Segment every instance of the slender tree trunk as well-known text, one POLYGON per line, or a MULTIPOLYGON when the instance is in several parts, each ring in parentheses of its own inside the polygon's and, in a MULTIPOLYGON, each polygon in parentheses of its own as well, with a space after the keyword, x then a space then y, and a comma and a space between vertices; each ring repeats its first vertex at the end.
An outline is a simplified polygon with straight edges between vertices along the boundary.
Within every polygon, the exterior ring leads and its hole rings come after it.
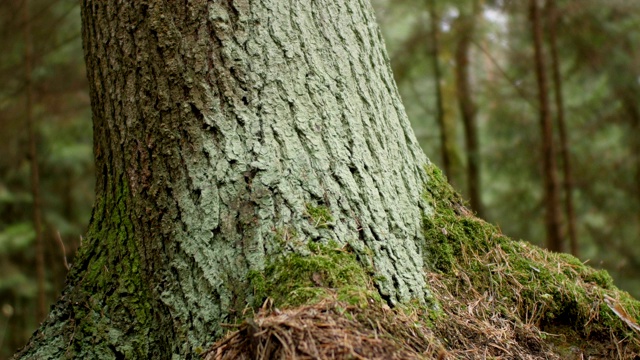
POLYGON ((37 296, 36 319, 39 322, 43 320, 46 314, 45 272, 44 248, 41 215, 42 204, 39 189, 39 175, 36 136, 36 127, 33 113, 32 61, 33 61, 31 34, 31 25, 29 8, 30 4, 29 0, 25 0, 22 5, 23 13, 25 52, 25 89, 26 99, 25 114, 28 137, 31 183, 31 192, 33 200, 33 207, 32 213, 36 244, 35 248, 37 288, 37 296))
POLYGON ((82 5, 83 38, 93 110, 97 197, 88 233, 70 272, 67 288, 44 324, 20 355, 24 358, 196 358, 195 349, 207 346, 223 333, 222 325, 242 316, 245 307, 255 301, 247 280, 249 273, 262 270, 269 260, 290 251, 303 251, 305 243, 334 241, 352 247, 362 263, 373 268, 379 293, 392 304, 413 299, 423 302, 428 295, 424 275, 422 216, 432 210, 421 198, 427 177, 423 167, 428 161, 418 146, 400 100, 370 4, 357 1, 242 1, 144 2, 85 0, 82 5), (319 209, 330 213, 319 227, 313 216, 319 209))
MULTIPOLYGON (((631 130, 629 138, 631 142, 630 146, 634 155, 631 160, 634 170, 634 177, 636 198, 636 202, 640 205, 640 138, 636 135, 640 133, 640 107, 638 104, 637 99, 640 94, 638 91, 634 91, 634 87, 625 87, 620 89, 616 89, 616 92, 623 105, 628 117, 631 130)), ((635 214, 640 225, 640 211, 635 214)))
POLYGON ((456 74, 456 80, 457 94, 461 116, 463 121, 465 132, 465 140, 467 160, 467 173, 468 191, 471 207, 479 217, 483 217, 483 208, 481 198, 480 161, 480 152, 478 138, 477 121, 476 117, 477 109, 473 99, 471 88, 469 70, 469 51, 471 42, 475 27, 475 18, 477 11, 479 5, 475 4, 473 14, 469 15, 462 13, 457 20, 459 39, 457 43, 455 55, 456 64, 455 68, 456 74))
POLYGON ((536 0, 529 0, 530 9, 531 27, 533 36, 535 69, 538 87, 539 114, 541 131, 542 152, 545 206, 545 223, 547 235, 546 242, 547 248, 553 251, 559 252, 563 251, 563 247, 559 201, 559 188, 556 170, 556 165, 551 116, 548 95, 548 90, 546 70, 543 53, 542 44, 543 41, 540 10, 536 0))
POLYGON ((557 26, 559 14, 555 5, 555 1, 549 0, 546 7, 549 33, 549 41, 551 56, 551 61, 557 117, 557 122, 560 138, 560 149, 563 165, 562 169, 563 173, 563 184, 565 199, 565 212, 567 223, 569 236, 570 252, 575 256, 579 256, 579 251, 576 224, 576 218, 573 201, 573 188, 574 184, 569 149, 569 144, 564 114, 564 103, 562 89, 562 78, 560 72, 560 62, 557 47, 557 26))
POLYGON ((432 59, 436 99, 436 118, 440 128, 440 137, 442 161, 442 168, 450 183, 455 180, 452 171, 452 156, 450 143, 454 140, 449 137, 449 130, 445 118, 442 90, 442 77, 439 59, 439 28, 438 30, 439 18, 435 6, 435 0, 428 0, 429 4, 431 47, 431 53, 432 59))

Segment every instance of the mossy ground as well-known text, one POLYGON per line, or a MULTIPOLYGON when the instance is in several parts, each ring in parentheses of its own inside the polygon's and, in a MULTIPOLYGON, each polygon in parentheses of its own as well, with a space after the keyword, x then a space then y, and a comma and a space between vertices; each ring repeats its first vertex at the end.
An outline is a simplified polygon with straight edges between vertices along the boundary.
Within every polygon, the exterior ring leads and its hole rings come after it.
MULTIPOLYGON (((495 227, 473 216, 457 193, 451 189, 439 169, 431 165, 426 167, 430 179, 424 195, 434 211, 424 217, 425 243, 421 244, 426 263, 431 265, 425 276, 439 304, 429 307, 409 303, 390 309, 377 293, 373 284, 375 273, 361 264, 352 252, 335 244, 310 244, 306 253, 290 253, 276 259, 262 272, 251 273, 250 280, 256 304, 267 298, 269 306, 261 309, 252 320, 245 321, 237 330, 218 342, 207 354, 207 359, 250 358, 267 358, 276 354, 285 358, 322 358, 322 354, 339 354, 336 358, 491 358, 552 359, 611 358, 630 359, 640 356, 639 335, 631 328, 640 314, 640 303, 616 288, 608 274, 585 265, 571 255, 550 253, 527 243, 508 239, 495 227), (619 315, 611 310, 617 306, 619 315)), ((308 213, 320 225, 333 221, 330 213, 312 208, 308 213)))
POLYGON ((640 303, 615 287, 608 273, 588 267, 571 255, 552 253, 524 242, 512 240, 501 234, 497 228, 475 217, 466 209, 460 196, 452 190, 439 169, 430 165, 427 169, 431 180, 425 195, 434 210, 434 215, 425 216, 426 259, 436 271, 429 274, 430 282, 450 321, 464 312, 473 315, 472 319, 464 315, 461 322, 478 325, 476 335, 505 332, 514 336, 513 349, 524 346, 522 350, 543 351, 546 357, 577 358, 592 356, 603 358, 634 358, 640 350, 638 334, 605 304, 605 296, 611 297, 620 306, 624 308, 634 322, 640 314, 640 303))

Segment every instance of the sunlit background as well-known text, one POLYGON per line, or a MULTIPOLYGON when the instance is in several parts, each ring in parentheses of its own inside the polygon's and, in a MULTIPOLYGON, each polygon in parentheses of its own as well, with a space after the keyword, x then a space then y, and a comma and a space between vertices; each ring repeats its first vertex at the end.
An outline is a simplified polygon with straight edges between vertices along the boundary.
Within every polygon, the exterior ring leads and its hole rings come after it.
MULTIPOLYGON (((528 1, 438 0, 372 0, 385 40, 396 81, 417 136, 428 157, 446 171, 451 183, 468 199, 480 216, 498 225, 506 235, 542 246, 546 245, 544 178, 539 94, 534 57, 533 23, 529 14, 528 1)), ((7 358, 26 341, 37 326, 39 312, 46 312, 62 290, 67 267, 72 261, 91 215, 94 180, 90 106, 81 45, 79 3, 75 0, 4 0, 0 2, 0 172, 0 359, 7 358), (37 239, 36 223, 42 238, 37 239)), ((640 1, 556 0, 554 9, 540 0, 540 24, 547 97, 555 149, 555 170, 558 186, 557 207, 561 225, 561 246, 593 266, 607 269, 620 287, 640 298, 640 250, 637 245, 640 230, 640 1), (576 247, 571 248, 572 222, 576 247), (574 214, 566 212, 569 200, 574 214)))

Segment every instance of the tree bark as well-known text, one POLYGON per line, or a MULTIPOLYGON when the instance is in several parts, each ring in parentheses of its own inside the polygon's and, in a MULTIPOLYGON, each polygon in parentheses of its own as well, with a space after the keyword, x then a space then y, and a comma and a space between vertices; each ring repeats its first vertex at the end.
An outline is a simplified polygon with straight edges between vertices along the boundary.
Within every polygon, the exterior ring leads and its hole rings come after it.
POLYGON ((559 186, 556 169, 555 148, 553 138, 553 130, 550 111, 546 70, 543 53, 542 44, 543 41, 540 10, 536 0, 530 0, 529 3, 531 23, 531 30, 533 35, 534 49, 534 56, 535 70, 538 88, 539 114, 541 132, 543 172, 545 207, 546 246, 550 250, 558 252, 563 252, 563 243, 561 227, 561 220, 559 204, 559 186))
POLYGON ((84 0, 82 6, 83 38, 93 113, 97 196, 88 233, 73 265, 64 294, 18 358, 196 358, 195 349, 209 345, 222 333, 222 325, 242 316, 244 308, 256 300, 248 287, 247 275, 284 252, 303 251, 304 243, 334 241, 352 246, 360 261, 374 269, 377 289, 390 304, 415 299, 422 303, 429 296, 423 273, 421 217, 432 210, 421 198, 427 177, 423 167, 428 161, 417 144, 399 97, 370 4, 358 0, 281 2, 264 0, 165 2, 84 0), (321 208, 331 212, 322 227, 312 221, 311 211, 321 208))

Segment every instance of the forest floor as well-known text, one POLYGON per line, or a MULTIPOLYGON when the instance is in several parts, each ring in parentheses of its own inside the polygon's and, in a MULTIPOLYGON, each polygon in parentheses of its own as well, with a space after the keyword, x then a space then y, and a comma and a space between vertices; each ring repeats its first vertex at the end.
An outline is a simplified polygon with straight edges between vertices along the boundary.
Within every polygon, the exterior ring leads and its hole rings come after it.
MULTIPOLYGON (((337 300, 337 296, 327 297, 318 303, 280 310, 269 305, 262 308, 257 315, 244 321, 203 355, 205 360, 245 359, 477 359, 634 359, 639 357, 640 349, 638 338, 631 329, 625 333, 611 329, 607 332, 594 332, 587 336, 561 323, 536 323, 535 313, 528 319, 520 319, 515 309, 510 310, 499 300, 486 293, 458 288, 441 275, 430 275, 429 283, 443 307, 434 318, 434 313, 413 307, 390 308, 372 300, 370 306, 355 305, 337 300)), ((594 308, 602 305, 594 302, 594 308)))
POLYGON ((525 242, 508 239, 495 227, 474 216, 465 206, 459 195, 450 188, 437 167, 427 167, 431 180, 424 196, 435 210, 424 217, 424 243, 421 249, 429 268, 424 275, 432 297, 391 307, 377 292, 375 270, 366 267, 348 245, 310 245, 304 254, 289 254, 267 266, 264 273, 251 275, 251 282, 257 299, 268 299, 256 311, 252 310, 209 349, 201 354, 205 360, 242 359, 583 359, 640 359, 640 302, 615 287, 607 272, 590 268, 571 255, 552 253, 525 242))

